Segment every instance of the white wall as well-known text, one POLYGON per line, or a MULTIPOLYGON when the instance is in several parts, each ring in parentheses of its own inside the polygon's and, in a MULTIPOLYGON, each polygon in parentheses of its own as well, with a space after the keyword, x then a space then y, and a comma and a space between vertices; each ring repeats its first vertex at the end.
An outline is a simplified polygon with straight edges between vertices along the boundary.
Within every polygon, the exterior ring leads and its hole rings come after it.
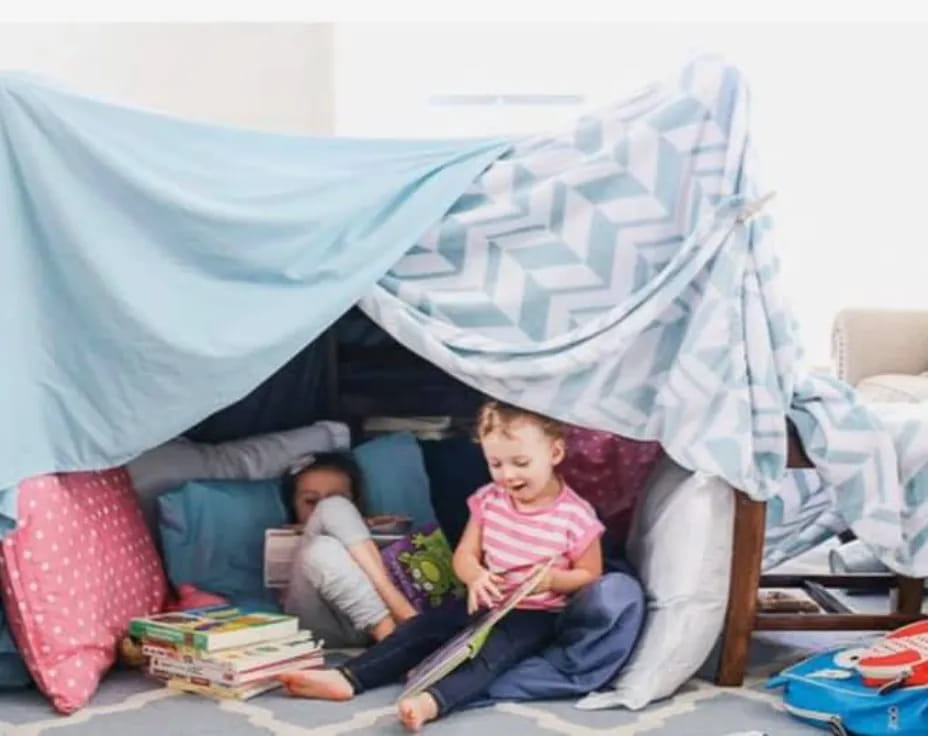
POLYGON ((0 24, 0 69, 27 69, 55 78, 80 91, 203 121, 230 124, 277 131, 327 134, 333 131, 332 77, 332 28, 330 24, 126 24, 0 24))
POLYGON ((844 305, 928 307, 928 234, 922 224, 928 196, 928 120, 924 76, 928 61, 925 25, 739 25, 718 23, 694 25, 652 24, 515 24, 402 24, 389 26, 337 24, 335 29, 336 131, 348 135, 409 136, 479 135, 550 127, 579 113, 581 106, 439 106, 428 101, 434 95, 486 92, 582 94, 590 106, 620 97, 665 74, 694 50, 720 52, 745 70, 752 86, 753 131, 767 185, 779 192, 770 209, 776 218, 787 292, 802 325, 809 364, 823 364, 829 361, 829 330, 834 313, 844 305))

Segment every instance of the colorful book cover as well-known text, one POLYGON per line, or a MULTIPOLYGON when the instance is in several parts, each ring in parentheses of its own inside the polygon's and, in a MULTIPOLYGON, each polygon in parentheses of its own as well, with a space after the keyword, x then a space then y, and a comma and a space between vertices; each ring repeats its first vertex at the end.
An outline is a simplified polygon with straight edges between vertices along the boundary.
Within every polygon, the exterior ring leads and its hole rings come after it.
POLYGON ((207 608, 156 614, 147 617, 131 619, 129 629, 130 635, 143 640, 155 640, 200 651, 213 651, 226 648, 245 646, 296 634, 298 629, 297 617, 230 606, 216 606, 207 608))
POLYGON ((531 593, 554 562, 554 557, 535 567, 531 574, 517 587, 510 592, 498 605, 486 613, 427 658, 410 672, 406 685, 399 697, 400 700, 420 693, 447 675, 467 660, 476 656, 494 625, 531 593))
POLYGON ((381 557, 393 581, 414 607, 420 612, 441 607, 466 596, 466 589, 454 573, 452 561, 453 553, 443 532, 434 524, 427 524, 417 531, 405 536, 381 550, 381 557))

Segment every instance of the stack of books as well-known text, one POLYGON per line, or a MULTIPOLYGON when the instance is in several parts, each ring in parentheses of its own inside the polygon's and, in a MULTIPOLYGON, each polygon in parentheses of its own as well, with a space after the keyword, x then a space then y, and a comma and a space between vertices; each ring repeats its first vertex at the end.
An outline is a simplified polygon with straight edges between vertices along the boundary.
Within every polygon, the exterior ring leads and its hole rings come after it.
POLYGON ((276 675, 282 672, 319 667, 323 664, 322 641, 315 641, 310 631, 299 631, 297 617, 226 606, 218 606, 179 612, 163 613, 130 621, 129 634, 141 642, 149 673, 165 682, 170 688, 218 698, 244 700, 278 686, 276 675))

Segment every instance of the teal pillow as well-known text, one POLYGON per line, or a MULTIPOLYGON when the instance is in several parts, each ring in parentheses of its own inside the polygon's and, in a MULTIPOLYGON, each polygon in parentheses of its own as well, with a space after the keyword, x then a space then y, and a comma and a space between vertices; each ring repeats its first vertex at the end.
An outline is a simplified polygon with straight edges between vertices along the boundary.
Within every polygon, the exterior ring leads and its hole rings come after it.
POLYGON ((402 514, 412 518, 414 528, 437 522, 430 498, 429 483, 420 446, 415 437, 409 432, 399 432, 385 435, 364 443, 352 451, 362 473, 365 487, 364 498, 366 511, 369 515, 392 514, 402 514))
POLYGON ((175 586, 188 583, 204 591, 220 595, 236 605, 245 605, 276 611, 279 607, 274 591, 263 586, 264 529, 287 524, 288 514, 281 497, 279 481, 225 481, 190 481, 159 497, 159 526, 167 575, 175 586))

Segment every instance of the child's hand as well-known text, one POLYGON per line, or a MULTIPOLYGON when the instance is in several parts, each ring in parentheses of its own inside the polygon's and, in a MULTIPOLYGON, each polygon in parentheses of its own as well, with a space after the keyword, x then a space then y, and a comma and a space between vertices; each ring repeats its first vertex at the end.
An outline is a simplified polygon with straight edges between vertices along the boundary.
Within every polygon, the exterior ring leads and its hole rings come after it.
POLYGON ((532 594, 542 593, 551 591, 552 587, 553 569, 548 569, 532 590, 532 594))
POLYGON ((502 582, 502 578, 483 568, 481 573, 468 584, 468 613, 474 613, 481 605, 490 608, 502 597, 498 587, 502 582))

